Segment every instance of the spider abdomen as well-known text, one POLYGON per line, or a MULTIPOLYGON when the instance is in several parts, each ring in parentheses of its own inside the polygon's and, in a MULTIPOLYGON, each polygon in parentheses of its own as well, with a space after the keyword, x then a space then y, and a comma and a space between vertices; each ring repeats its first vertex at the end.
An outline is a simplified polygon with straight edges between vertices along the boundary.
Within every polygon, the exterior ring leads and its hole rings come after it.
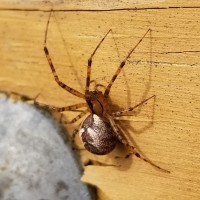
POLYGON ((110 152, 115 148, 117 141, 117 139, 113 130, 109 122, 98 116, 94 114, 90 114, 83 122, 80 128, 79 134, 83 143, 85 148, 93 154, 102 155, 108 154, 110 152))

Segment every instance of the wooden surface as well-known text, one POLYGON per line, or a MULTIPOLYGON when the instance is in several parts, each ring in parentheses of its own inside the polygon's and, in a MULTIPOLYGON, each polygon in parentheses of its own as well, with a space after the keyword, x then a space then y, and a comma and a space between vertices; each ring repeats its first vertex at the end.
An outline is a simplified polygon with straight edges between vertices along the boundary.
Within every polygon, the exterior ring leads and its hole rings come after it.
MULTIPOLYGON (((0 90, 19 93, 33 98, 40 93, 38 101, 55 106, 66 106, 83 101, 60 89, 54 80, 43 51, 43 44, 46 24, 50 9, 65 10, 55 12, 51 18, 48 39, 48 48, 61 80, 70 86, 83 93, 85 84, 87 60, 98 43, 108 30, 112 27, 114 40, 111 33, 96 54, 94 58, 92 69, 92 79, 100 84, 107 85, 119 64, 131 49, 150 27, 153 31, 143 40, 129 60, 123 71, 115 83, 110 94, 114 109, 121 109, 133 105, 154 94, 156 95, 156 101, 150 101, 142 107, 138 115, 119 122, 131 141, 135 140, 140 149, 146 156, 157 164, 171 171, 170 175, 159 171, 135 157, 128 159, 114 159, 115 155, 125 155, 119 148, 109 155, 105 156, 95 156, 85 151, 81 151, 82 162, 86 164, 90 159, 94 164, 86 165, 82 180, 98 187, 98 199, 105 200, 116 200, 167 199, 196 200, 200 198, 200 136, 199 132, 200 126, 200 38, 199 33, 200 5, 199 1, 123 1, 117 2, 112 0, 108 3, 88 1, 72 1, 65 4, 60 1, 55 1, 54 3, 33 1, 9 1, 3 0, 0 4, 0 90)), ((70 135, 79 123, 66 127, 70 135)), ((66 112, 66 118, 70 119, 78 113, 66 112)))

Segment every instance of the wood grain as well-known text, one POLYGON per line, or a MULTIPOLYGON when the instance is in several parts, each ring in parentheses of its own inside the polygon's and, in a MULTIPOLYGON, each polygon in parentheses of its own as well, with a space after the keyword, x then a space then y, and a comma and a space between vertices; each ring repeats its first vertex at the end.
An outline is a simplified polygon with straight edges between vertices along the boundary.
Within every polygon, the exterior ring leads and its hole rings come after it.
MULTIPOLYGON (((167 174, 157 170, 135 157, 128 159, 114 159, 115 155, 123 156, 119 146, 112 154, 105 156, 95 156, 85 151, 81 151, 82 162, 86 163, 90 160, 97 164, 85 166, 82 180, 98 187, 98 199, 106 200, 110 199, 115 200, 170 199, 194 200, 200 198, 200 136, 199 132, 200 124, 200 46, 200 28, 199 24, 200 14, 200 6, 199 1, 126 1, 103 3, 93 3, 93 1, 74 1, 64 3, 57 1, 50 5, 46 2, 30 1, 26 3, 20 0, 11 2, 5 0, 0 2, 0 90, 19 93, 33 98, 40 93, 38 101, 55 106, 65 106, 83 101, 66 92, 57 85, 54 80, 43 51, 45 29, 50 9, 56 10, 51 18, 48 39, 48 48, 61 80, 70 86, 84 93, 87 60, 100 40, 111 27, 114 33, 108 36, 94 57, 92 69, 92 79, 100 84, 107 85, 119 64, 131 49, 150 27, 153 31, 146 36, 129 60, 122 73, 115 82, 110 94, 114 110, 132 106, 155 93, 156 101, 150 101, 142 107, 138 115, 123 120, 119 122, 131 141, 135 140, 140 149, 146 156, 157 164, 171 171, 171 173, 167 174)), ((67 112, 65 117, 69 120, 78 113, 67 112)), ((78 123, 66 128, 70 134, 78 123)))

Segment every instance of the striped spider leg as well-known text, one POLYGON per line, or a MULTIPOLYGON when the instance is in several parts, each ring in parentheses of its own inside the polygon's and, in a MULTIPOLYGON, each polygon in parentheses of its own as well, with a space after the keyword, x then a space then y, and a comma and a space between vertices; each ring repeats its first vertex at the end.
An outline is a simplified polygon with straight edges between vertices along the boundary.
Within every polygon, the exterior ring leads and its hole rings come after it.
POLYGON ((129 112, 130 112, 137 107, 140 106, 151 98, 153 98, 153 96, 143 101, 139 104, 126 110, 113 113, 109 105, 108 100, 109 93, 112 86, 117 77, 120 73, 126 62, 131 55, 144 38, 152 29, 148 29, 141 39, 137 43, 131 50, 119 66, 105 90, 104 94, 100 91, 97 90, 91 91, 89 89, 91 81, 91 76, 92 60, 100 46, 107 36, 112 30, 110 29, 101 40, 96 47, 88 60, 87 69, 87 74, 86 81, 85 90, 84 94, 72 88, 60 81, 55 68, 50 57, 48 49, 46 44, 47 42, 48 29, 51 15, 51 11, 48 19, 46 29, 44 43, 44 50, 48 63, 53 74, 55 80, 58 85, 65 90, 73 95, 85 100, 85 103, 82 103, 70 106, 58 108, 53 106, 43 105, 43 106, 56 111, 60 112, 74 110, 84 107, 88 108, 81 113, 71 121, 65 123, 73 123, 77 121, 89 112, 89 114, 83 121, 80 125, 80 129, 75 129, 72 136, 74 141, 75 135, 79 132, 80 137, 86 150, 94 154, 99 155, 104 155, 109 153, 115 148, 118 141, 122 143, 126 146, 130 153, 135 155, 139 158, 155 167, 164 171, 170 172, 161 168, 149 160, 141 156, 137 148, 129 144, 125 138, 121 134, 116 124, 115 125, 114 117, 120 116, 129 112))
MULTIPOLYGON (((53 64, 47 47, 47 43, 48 29, 50 21, 52 11, 51 11, 48 19, 45 33, 44 44, 44 50, 48 63, 53 74, 55 80, 58 85, 65 90, 74 95, 80 98, 85 99, 85 95, 72 88, 68 86, 59 80, 59 78, 56 72, 55 68, 53 64)), ((57 107, 44 104, 37 102, 36 103, 36 104, 47 109, 59 112, 70 111, 76 110, 79 108, 87 107, 87 104, 85 103, 81 103, 69 106, 63 107, 57 107)), ((80 114, 70 121, 69 122, 65 121, 61 121, 61 122, 66 124, 70 124, 74 123, 84 116, 88 111, 87 110, 80 113, 80 114)))
MULTIPOLYGON (((87 107, 87 104, 85 103, 81 103, 69 106, 63 107, 57 107, 41 103, 40 103, 36 101, 35 100, 35 105, 39 106, 45 109, 52 111, 61 112, 61 113, 67 111, 75 111, 79 108, 87 107)), ((83 110, 79 111, 82 113, 79 114, 74 118, 70 121, 68 121, 62 120, 62 116, 61 114, 61 118, 60 122, 66 124, 72 124, 79 120, 80 119, 86 114, 88 113, 88 110, 84 110, 82 111, 83 110)))
POLYGON ((153 95, 152 96, 144 100, 132 107, 130 107, 126 109, 120 111, 114 112, 112 114, 113 117, 117 117, 124 116, 128 115, 130 112, 135 111, 133 110, 147 102, 149 100, 156 97, 157 96, 153 95))

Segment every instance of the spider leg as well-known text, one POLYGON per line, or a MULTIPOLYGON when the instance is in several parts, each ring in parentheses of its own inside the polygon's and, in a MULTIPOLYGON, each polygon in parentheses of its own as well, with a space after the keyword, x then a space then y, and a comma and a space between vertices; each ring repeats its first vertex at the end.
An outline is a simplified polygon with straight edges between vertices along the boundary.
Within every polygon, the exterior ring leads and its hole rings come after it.
POLYGON ((142 156, 139 152, 137 148, 137 147, 134 146, 129 144, 126 138, 124 137, 126 136, 122 136, 122 132, 121 134, 120 132, 112 117, 108 115, 107 116, 110 122, 115 134, 119 141, 127 147, 129 151, 129 155, 127 156, 126 157, 126 158, 133 154, 137 157, 150 164, 158 169, 163 171, 167 173, 170 173, 170 171, 164 169, 155 164, 150 160, 142 156))
POLYGON ((122 69, 126 63, 126 62, 130 56, 137 47, 142 41, 149 31, 151 31, 151 29, 148 29, 147 31, 143 36, 138 42, 131 50, 125 58, 121 63, 119 67, 118 66, 117 70, 113 76, 106 89, 104 93, 104 97, 107 98, 109 94, 111 88, 118 75, 119 75, 122 69))
POLYGON ((101 40, 93 52, 88 60, 87 73, 86 83, 85 94, 87 96, 89 91, 90 81, 91 73, 92 59, 95 54, 97 50, 100 46, 108 34, 111 30, 111 28, 101 40))
POLYGON ((78 128, 74 129, 74 130, 72 134, 72 143, 75 144, 75 138, 79 131, 79 129, 78 128))
POLYGON ((48 29, 51 15, 52 11, 51 9, 51 11, 47 22, 45 34, 44 45, 44 51, 48 62, 54 77, 54 78, 58 85, 70 93, 78 97, 85 99, 85 98, 84 94, 83 94, 68 86, 59 80, 59 79, 54 66, 52 62, 51 57, 50 57, 48 49, 46 45, 47 41, 48 29))
MULTIPOLYGON (((72 142, 73 146, 74 146, 75 142, 75 138, 79 132, 79 128, 82 122, 78 125, 78 128, 75 128, 72 134, 72 142)), ((72 148, 75 150, 79 150, 75 147, 72 148)))
POLYGON ((69 111, 73 111, 79 108, 86 107, 87 107, 87 104, 85 103, 81 103, 69 106, 63 107, 57 107, 41 103, 37 102, 34 102, 35 105, 42 107, 45 109, 46 109, 59 112, 69 111))
POLYGON ((79 114, 74 118, 70 121, 62 120, 61 118, 61 123, 68 124, 72 124, 79 120, 80 119, 86 114, 88 113, 88 110, 86 110, 84 111, 79 114))
POLYGON ((115 112, 112 113, 113 118, 114 117, 117 117, 126 115, 130 112, 134 110, 136 108, 140 106, 145 103, 152 98, 153 98, 157 97, 154 95, 142 101, 138 104, 132 107, 130 107, 127 109, 115 112))

